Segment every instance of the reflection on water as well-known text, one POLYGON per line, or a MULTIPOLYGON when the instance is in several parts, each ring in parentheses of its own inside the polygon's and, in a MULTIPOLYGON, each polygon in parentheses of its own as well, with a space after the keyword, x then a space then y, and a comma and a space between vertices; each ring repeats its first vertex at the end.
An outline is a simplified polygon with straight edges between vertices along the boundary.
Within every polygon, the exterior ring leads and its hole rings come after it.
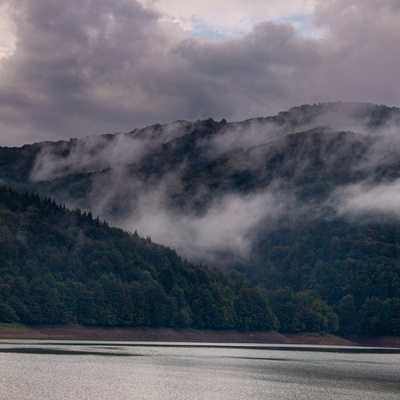
POLYGON ((338 348, 327 346, 222 345, 118 342, 69 342, 55 341, 51 342, 3 340, 0 344, 0 388, 1 398, 6 400, 117 399, 231 399, 294 399, 298 400, 343 399, 400 399, 400 352, 394 349, 354 348, 338 348))

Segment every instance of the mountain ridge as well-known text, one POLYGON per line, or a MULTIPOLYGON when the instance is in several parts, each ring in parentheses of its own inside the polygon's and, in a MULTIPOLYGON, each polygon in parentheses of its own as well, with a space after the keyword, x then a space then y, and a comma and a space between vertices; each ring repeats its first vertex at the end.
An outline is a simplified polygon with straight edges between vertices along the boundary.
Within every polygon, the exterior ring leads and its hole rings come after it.
MULTIPOLYGON (((27 190, 51 197, 73 209, 78 207, 128 231, 137 231, 171 247, 190 260, 211 264, 226 270, 235 269, 247 275, 252 283, 261 282, 267 291, 272 291, 271 303, 278 311, 279 301, 294 302, 296 294, 308 291, 337 311, 342 329, 379 333, 379 325, 369 325, 363 319, 372 309, 376 310, 375 320, 384 321, 398 305, 400 272, 397 261, 399 232, 400 210, 396 205, 400 186, 400 109, 373 104, 336 102, 295 107, 274 116, 237 122, 207 120, 194 122, 182 121, 149 127, 131 132, 52 143, 43 143, 20 148, 0 148, 0 180, 20 190, 27 190), (346 311, 356 323, 352 328, 346 320, 346 311), (383 282, 379 290, 374 289, 375 282, 383 282)), ((388 324, 391 334, 400 330, 393 321, 388 324)), ((293 320, 282 325, 293 328, 293 320)))
MULTIPOLYGON (((140 213, 141 194, 152 197, 158 195, 163 198, 160 206, 182 215, 199 215, 212 208, 221 196, 242 196, 263 191, 296 191, 310 202, 316 196, 327 202, 329 193, 336 187, 369 180, 381 181, 385 180, 394 181, 398 176, 398 162, 387 165, 378 164, 376 169, 369 161, 382 138, 370 129, 372 120, 374 126, 388 125, 388 121, 400 119, 400 109, 370 104, 334 102, 294 107, 275 116, 248 120, 238 123, 217 122, 211 119, 193 122, 179 121, 162 125, 158 124, 126 134, 122 133, 67 141, 47 142, 15 148, 0 148, 0 181, 13 184, 17 189, 38 191, 43 196, 54 196, 57 200, 70 206, 87 209, 121 227, 121 218, 140 213), (355 133, 320 123, 332 121, 333 114, 340 128, 347 124, 365 131, 355 133), (368 168, 360 168, 360 162, 369 163, 368 168)), ((289 197, 298 195, 288 193, 289 197)))

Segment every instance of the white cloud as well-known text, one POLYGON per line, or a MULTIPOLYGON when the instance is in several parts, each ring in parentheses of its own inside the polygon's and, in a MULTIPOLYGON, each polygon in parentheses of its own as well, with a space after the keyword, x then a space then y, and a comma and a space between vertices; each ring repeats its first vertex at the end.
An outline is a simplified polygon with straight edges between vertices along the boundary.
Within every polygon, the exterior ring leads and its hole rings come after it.
POLYGON ((337 207, 339 215, 354 217, 365 215, 371 216, 375 215, 400 216, 400 181, 397 180, 393 182, 375 185, 369 184, 359 184, 351 185, 345 188, 340 189, 336 191, 335 196, 333 196, 340 200, 337 207))
POLYGON ((280 216, 286 209, 286 205, 277 197, 270 193, 262 193, 250 196, 227 195, 214 201, 204 214, 198 217, 191 215, 174 214, 171 210, 167 210, 164 203, 168 182, 163 182, 158 188, 154 188, 149 192, 142 192, 139 199, 138 208, 129 220, 119 222, 120 226, 130 231, 137 230, 143 236, 150 236, 153 241, 165 244, 177 250, 181 254, 193 260, 208 261, 213 261, 215 256, 226 252, 237 257, 247 256, 251 245, 252 235, 255 231, 257 226, 267 218, 271 221, 280 216))
POLYGON ((9 6, 5 1, 3 4, 0 0, 0 62, 4 58, 9 57, 15 50, 15 40, 14 27, 12 21, 11 15, 11 10, 9 6))
MULTIPOLYGON (((143 4, 153 7, 163 13, 165 18, 178 23, 183 29, 191 34, 207 38, 213 37, 218 38, 228 38, 249 33, 256 24, 267 21, 273 21, 295 16, 302 16, 311 14, 314 10, 315 6, 317 0, 288 0, 284 2, 280 0, 223 0, 217 2, 213 0, 198 0, 187 2, 180 0, 159 0, 153 1, 141 0, 143 4)), ((286 22, 291 23, 288 19, 286 22)))

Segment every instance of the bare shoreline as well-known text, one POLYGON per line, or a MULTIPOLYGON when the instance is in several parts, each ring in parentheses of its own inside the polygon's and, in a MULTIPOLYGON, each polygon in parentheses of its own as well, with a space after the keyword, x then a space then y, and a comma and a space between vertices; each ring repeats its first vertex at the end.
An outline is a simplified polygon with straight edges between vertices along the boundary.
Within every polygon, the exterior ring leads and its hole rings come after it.
POLYGON ((273 331, 252 331, 244 332, 232 330, 221 331, 211 330, 182 330, 166 328, 147 328, 143 329, 131 328, 113 328, 90 327, 77 325, 61 326, 20 327, 8 326, 0 326, 0 339, 27 339, 70 340, 127 341, 170 342, 227 343, 294 344, 352 346, 400 347, 400 337, 386 337, 356 336, 347 338, 331 335, 299 334, 283 334, 273 331))

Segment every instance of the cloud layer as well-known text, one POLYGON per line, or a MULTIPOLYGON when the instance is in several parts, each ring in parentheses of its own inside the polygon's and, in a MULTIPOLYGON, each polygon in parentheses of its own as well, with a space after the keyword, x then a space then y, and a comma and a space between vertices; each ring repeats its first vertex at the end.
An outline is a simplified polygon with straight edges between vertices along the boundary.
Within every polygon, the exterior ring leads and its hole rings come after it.
POLYGON ((338 214, 344 216, 356 219, 367 216, 375 216, 381 220, 388 217, 393 218, 397 221, 400 216, 399 199, 400 201, 400 181, 396 180, 393 182, 373 185, 365 183, 361 183, 340 188, 336 191, 335 196, 340 200, 338 204, 338 214))
POLYGON ((238 36, 249 32, 256 23, 267 21, 281 20, 287 18, 303 18, 314 11, 316 0, 288 0, 284 2, 277 0, 249 0, 245 2, 241 0, 221 0, 217 2, 210 0, 198 0, 190 2, 183 2, 179 0, 159 0, 152 2, 145 0, 141 0, 142 4, 147 5, 152 5, 163 14, 165 19, 176 22, 186 31, 193 35, 197 35, 201 34, 207 37, 213 37, 226 38, 238 36))
MULTIPOLYGON (((292 25, 261 21, 245 36, 223 41, 211 42, 188 36, 179 24, 168 22, 160 9, 131 0, 72 0, 68 2, 53 2, 49 0, 19 1, 14 3, 13 20, 17 42, 14 55, 2 59, 0 70, 0 111, 1 145, 21 145, 28 142, 74 137, 126 130, 159 122, 212 117, 216 119, 240 120, 256 116, 270 115, 294 105, 332 100, 366 101, 400 106, 400 85, 397 68, 400 63, 398 44, 400 40, 400 8, 396 0, 383 0, 378 3, 371 0, 318 0, 310 20, 326 33, 322 38, 306 39, 298 36, 292 25)), ((12 2, 5 0, 3 6, 12 2)), ((294 5, 304 3, 292 1, 294 5)))

